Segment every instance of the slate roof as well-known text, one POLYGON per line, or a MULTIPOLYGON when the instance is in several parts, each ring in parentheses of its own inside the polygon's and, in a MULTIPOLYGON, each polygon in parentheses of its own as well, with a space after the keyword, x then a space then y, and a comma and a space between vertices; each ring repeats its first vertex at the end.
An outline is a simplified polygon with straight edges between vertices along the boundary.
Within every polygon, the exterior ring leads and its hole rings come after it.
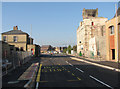
POLYGON ((6 35, 13 34, 27 34, 28 36, 28 34, 20 30, 12 30, 7 32, 1 33, 4 34, 8 34, 6 35))
POLYGON ((52 46, 50 45, 42 45, 42 49, 43 47, 47 47, 45 48, 52 46))

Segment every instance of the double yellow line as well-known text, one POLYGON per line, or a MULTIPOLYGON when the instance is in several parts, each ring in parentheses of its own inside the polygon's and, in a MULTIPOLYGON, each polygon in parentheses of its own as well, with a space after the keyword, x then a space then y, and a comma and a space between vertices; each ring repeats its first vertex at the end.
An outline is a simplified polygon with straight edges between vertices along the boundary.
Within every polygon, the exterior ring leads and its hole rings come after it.
POLYGON ((36 82, 40 82, 40 80, 41 70, 42 64, 40 64, 39 70, 37 76, 36 82))

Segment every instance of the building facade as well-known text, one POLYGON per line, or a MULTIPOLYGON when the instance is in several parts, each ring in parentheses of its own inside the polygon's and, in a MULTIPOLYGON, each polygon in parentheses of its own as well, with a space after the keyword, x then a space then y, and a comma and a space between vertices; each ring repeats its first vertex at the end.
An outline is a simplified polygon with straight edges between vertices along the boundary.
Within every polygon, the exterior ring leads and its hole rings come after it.
POLYGON ((106 49, 106 42, 105 38, 106 40, 105 29, 105 22, 109 19, 102 17, 98 17, 98 9, 83 9, 82 13, 83 19, 82 23, 81 21, 77 30, 77 51, 78 55, 80 53, 84 56, 92 58, 99 57, 103 58, 104 60, 106 57, 106 51, 103 49, 106 49))
POLYGON ((41 53, 47 53, 47 52, 52 50, 52 46, 50 45, 42 45, 41 48, 41 53))
POLYGON ((116 63, 119 59, 120 61, 120 8, 118 8, 118 9, 117 13, 118 11, 117 18, 115 15, 114 18, 111 19, 106 22, 106 38, 107 36, 106 40, 107 47, 106 51, 107 49, 107 54, 106 59, 112 61, 116 61, 116 63), (118 36, 117 34, 118 32, 118 36))
POLYGON ((28 44, 27 47, 28 51, 33 53, 32 54, 32 55, 39 56, 40 56, 40 49, 41 49, 39 45, 33 44, 28 44))
POLYGON ((14 25, 13 30, 6 32, 2 33, 2 41, 8 43, 10 45, 14 45, 15 46, 15 50, 18 51, 29 51, 30 52, 31 51, 34 55, 39 56, 40 54, 40 46, 35 44, 33 44, 33 38, 29 37, 30 36, 26 33, 20 30, 19 31, 17 26, 15 26, 14 25))
MULTIPOLYGON (((28 34, 20 30, 19 31, 17 26, 15 26, 14 25, 13 30, 6 32, 2 33, 2 41, 6 42, 11 45, 14 45, 16 47, 16 51, 27 51, 27 44, 31 44, 30 43, 30 39, 28 34)), ((33 41, 33 39, 31 39, 31 41, 33 41)), ((31 42, 32 43, 34 42, 31 42)))

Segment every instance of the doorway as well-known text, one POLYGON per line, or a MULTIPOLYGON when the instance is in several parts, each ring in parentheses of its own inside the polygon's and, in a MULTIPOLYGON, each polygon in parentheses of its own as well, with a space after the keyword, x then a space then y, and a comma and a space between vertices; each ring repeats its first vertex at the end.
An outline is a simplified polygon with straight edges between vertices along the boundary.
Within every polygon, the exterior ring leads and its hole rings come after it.
POLYGON ((112 49, 112 60, 115 60, 115 49, 112 49))

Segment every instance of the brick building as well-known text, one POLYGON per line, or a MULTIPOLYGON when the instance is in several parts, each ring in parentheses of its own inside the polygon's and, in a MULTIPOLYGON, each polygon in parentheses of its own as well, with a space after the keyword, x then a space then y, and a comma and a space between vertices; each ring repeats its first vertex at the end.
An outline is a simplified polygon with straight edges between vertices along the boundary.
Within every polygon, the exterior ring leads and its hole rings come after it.
POLYGON ((117 59, 117 55, 118 53, 118 58, 120 61, 120 6, 117 11, 117 19, 115 15, 114 18, 111 19, 106 22, 106 35, 107 39, 106 37, 107 50, 106 48, 107 52, 107 56, 106 59, 112 61, 119 61, 117 59), (117 37, 117 32, 116 32, 118 29, 118 35, 117 37), (118 47, 117 46, 118 43, 118 47), (117 50, 118 49, 118 52, 117 50))

